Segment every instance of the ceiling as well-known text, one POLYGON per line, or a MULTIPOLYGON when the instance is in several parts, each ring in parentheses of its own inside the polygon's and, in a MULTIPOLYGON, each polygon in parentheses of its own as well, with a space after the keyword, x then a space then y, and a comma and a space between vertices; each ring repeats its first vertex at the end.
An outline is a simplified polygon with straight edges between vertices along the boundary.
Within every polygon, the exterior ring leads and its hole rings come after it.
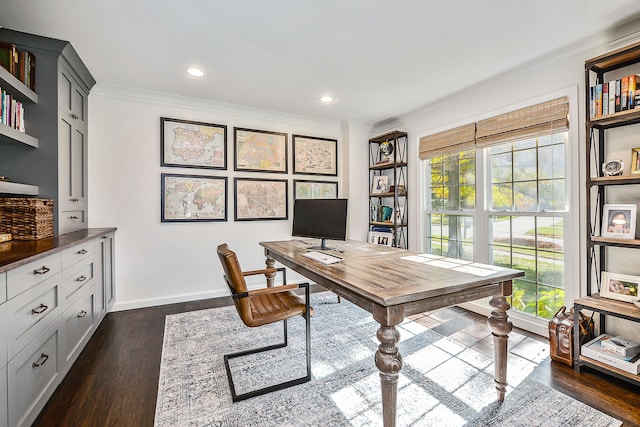
POLYGON ((636 0, 603 1, 599 0, 453 0, 445 1, 413 0, 79 0, 0 0, 0 26, 70 41, 98 83, 202 99, 329 120, 353 120, 373 123, 397 117, 463 88, 482 81, 547 53, 597 34, 639 13, 640 3, 636 0), (196 65, 206 72, 205 78, 189 77, 184 70, 196 65), (318 98, 327 94, 336 98, 332 104, 322 104, 318 98))

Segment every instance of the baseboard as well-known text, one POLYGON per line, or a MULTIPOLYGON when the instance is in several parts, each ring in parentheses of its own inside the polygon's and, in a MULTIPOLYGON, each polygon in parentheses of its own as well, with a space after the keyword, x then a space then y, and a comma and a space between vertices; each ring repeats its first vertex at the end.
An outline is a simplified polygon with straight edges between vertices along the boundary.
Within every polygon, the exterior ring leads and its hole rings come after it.
MULTIPOLYGON (((528 331, 544 337, 548 337, 548 323, 544 321, 522 314, 520 314, 510 309, 507 313, 509 319, 514 326, 528 331)), ((458 304, 461 307, 468 310, 488 317, 493 309, 489 305, 484 305, 476 301, 466 303, 458 304)))

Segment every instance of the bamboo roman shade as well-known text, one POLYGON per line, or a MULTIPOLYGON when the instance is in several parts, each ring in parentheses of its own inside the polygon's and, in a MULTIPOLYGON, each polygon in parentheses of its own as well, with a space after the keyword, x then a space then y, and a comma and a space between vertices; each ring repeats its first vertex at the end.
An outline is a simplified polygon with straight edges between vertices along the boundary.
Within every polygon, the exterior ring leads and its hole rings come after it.
POLYGON ((483 148, 511 141, 519 140, 568 130, 569 122, 569 108, 568 97, 562 97, 486 119, 420 138, 419 155, 421 160, 474 148, 483 148))

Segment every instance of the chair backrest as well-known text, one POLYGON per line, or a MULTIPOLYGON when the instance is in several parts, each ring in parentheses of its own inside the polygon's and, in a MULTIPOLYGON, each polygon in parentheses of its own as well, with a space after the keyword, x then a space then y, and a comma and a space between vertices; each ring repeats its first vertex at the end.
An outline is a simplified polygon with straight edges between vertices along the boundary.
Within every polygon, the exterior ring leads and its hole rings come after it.
MULTIPOLYGON (((217 252, 219 257, 225 274, 226 280, 232 294, 247 292, 247 286, 239 262, 235 253, 229 249, 227 243, 217 246, 217 252)), ((252 319, 252 315, 248 298, 234 298, 233 300, 237 310, 242 320, 246 323, 252 319)))

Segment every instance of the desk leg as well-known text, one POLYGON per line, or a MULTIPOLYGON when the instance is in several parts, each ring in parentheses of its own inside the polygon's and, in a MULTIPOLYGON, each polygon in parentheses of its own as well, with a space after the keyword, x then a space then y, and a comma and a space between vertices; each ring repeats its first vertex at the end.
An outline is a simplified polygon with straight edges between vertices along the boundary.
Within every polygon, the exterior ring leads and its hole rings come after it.
POLYGON ((511 308, 504 295, 511 295, 511 282, 505 282, 503 288, 503 295, 497 295, 492 297, 489 304, 494 308, 488 320, 488 325, 494 338, 494 380, 498 398, 499 401, 503 401, 505 396, 507 383, 508 334, 513 330, 512 323, 508 320, 506 311, 511 308))
POLYGON ((382 397, 383 423, 384 427, 395 427, 397 415, 397 386, 399 374, 402 367, 402 357, 398 351, 397 344, 401 335, 395 326, 399 324, 403 321, 404 317, 402 308, 388 308, 375 306, 373 312, 374 319, 380 323, 380 327, 377 332, 377 337, 380 342, 379 348, 375 355, 375 363, 380 372, 382 397))

